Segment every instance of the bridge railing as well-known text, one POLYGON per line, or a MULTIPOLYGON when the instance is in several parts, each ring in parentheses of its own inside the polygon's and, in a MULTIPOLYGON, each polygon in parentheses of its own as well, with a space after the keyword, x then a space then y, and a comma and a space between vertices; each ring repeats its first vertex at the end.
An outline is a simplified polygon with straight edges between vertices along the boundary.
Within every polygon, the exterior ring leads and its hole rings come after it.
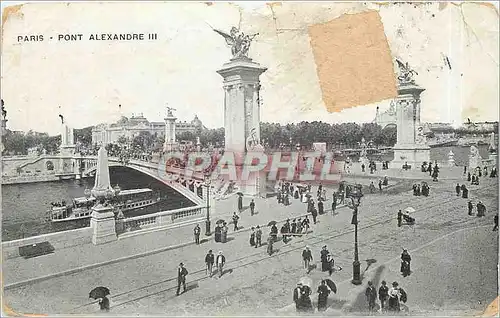
POLYGON ((171 224, 178 223, 204 217, 206 212, 206 207, 202 206, 193 206, 191 207, 183 208, 151 214, 117 220, 117 230, 118 234, 126 232, 165 226, 171 224))

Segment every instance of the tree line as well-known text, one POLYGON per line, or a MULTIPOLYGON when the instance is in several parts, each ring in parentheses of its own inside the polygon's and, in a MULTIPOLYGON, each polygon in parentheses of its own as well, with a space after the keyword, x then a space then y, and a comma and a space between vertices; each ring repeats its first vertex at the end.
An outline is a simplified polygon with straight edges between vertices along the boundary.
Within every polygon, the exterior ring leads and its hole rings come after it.
MULTIPOLYGON (((315 142, 325 142, 330 147, 357 147, 363 137, 368 144, 371 140, 374 146, 393 146, 396 141, 396 127, 388 127, 383 129, 379 125, 372 123, 359 124, 355 123, 330 124, 318 121, 312 122, 303 122, 296 124, 261 123, 261 141, 264 146, 271 149, 277 149, 289 147, 295 147, 296 143, 309 148, 315 142)), ((45 149, 48 154, 57 154, 61 141, 61 135, 50 136, 46 133, 39 133, 31 130, 25 133, 7 131, 3 138, 5 155, 26 155, 29 148, 36 148, 40 154, 45 149)), ((159 151, 163 148, 164 137, 147 131, 143 131, 132 138, 120 137, 115 144, 108 147, 111 152, 116 152, 126 147, 139 153, 144 152, 159 151)), ((199 130, 195 132, 186 131, 178 133, 175 138, 180 142, 190 142, 195 145, 198 137, 203 148, 209 145, 216 147, 224 147, 224 128, 199 130)), ((75 142, 78 150, 95 152, 97 145, 92 145, 92 127, 74 130, 75 142)))

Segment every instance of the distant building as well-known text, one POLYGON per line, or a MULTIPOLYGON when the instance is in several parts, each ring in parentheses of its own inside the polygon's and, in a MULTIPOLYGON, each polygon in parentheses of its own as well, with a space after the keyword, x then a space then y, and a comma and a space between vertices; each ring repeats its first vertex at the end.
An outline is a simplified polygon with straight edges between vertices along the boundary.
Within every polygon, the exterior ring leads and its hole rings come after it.
POLYGON ((390 125, 396 125, 396 111, 394 101, 392 101, 388 110, 382 113, 380 113, 379 108, 377 106, 375 120, 374 118, 373 122, 384 128, 390 125))
MULTIPOLYGON (((123 117, 117 122, 112 124, 101 124, 92 128, 92 144, 103 144, 116 143, 121 136, 131 139, 138 135, 142 132, 146 131, 157 137, 164 136, 165 134, 165 122, 150 122, 141 114, 131 116, 131 118, 123 117)), ((187 131, 194 133, 197 131, 206 129, 196 115, 193 120, 189 122, 184 121, 176 122, 176 133, 179 134, 187 131)))

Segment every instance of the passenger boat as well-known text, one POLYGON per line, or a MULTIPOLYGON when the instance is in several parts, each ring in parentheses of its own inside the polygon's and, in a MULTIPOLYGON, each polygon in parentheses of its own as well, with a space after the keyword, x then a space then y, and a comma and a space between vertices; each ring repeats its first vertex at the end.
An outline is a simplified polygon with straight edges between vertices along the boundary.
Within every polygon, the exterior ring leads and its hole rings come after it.
MULTIPOLYGON (((137 209, 141 209, 154 204, 161 200, 160 196, 155 196, 152 190, 148 188, 144 188, 140 189, 121 190, 113 197, 108 201, 113 205, 116 214, 120 210, 124 212, 137 209)), ((65 202, 59 206, 52 206, 49 212, 49 219, 53 222, 60 222, 76 220, 90 218, 92 213, 92 208, 96 202, 96 198, 88 195, 83 197, 74 198, 71 204, 65 204, 65 202)))

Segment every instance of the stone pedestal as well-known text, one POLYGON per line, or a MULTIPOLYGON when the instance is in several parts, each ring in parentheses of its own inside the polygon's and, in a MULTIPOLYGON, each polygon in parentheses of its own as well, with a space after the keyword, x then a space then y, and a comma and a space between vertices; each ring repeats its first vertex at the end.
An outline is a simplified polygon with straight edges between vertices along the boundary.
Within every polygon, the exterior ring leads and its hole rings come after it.
POLYGON ((394 155, 393 166, 400 168, 406 163, 415 167, 420 167, 424 161, 430 162, 430 147, 425 143, 425 139, 423 135, 423 129, 420 123, 420 94, 425 90, 412 83, 410 84, 400 85, 398 88, 398 96, 396 100, 397 130, 397 142, 394 148, 394 155))
MULTIPOLYGON (((260 83, 259 76, 268 69, 246 57, 232 59, 223 65, 222 69, 216 71, 224 78, 223 85, 225 93, 224 102, 225 151, 234 153, 236 168, 237 171, 243 171, 244 167, 244 160, 248 151, 256 151, 255 146, 260 146, 260 83)), ((235 180, 239 190, 245 195, 252 196, 259 196, 265 193, 266 175, 261 173, 251 173, 247 180, 235 180)), ((240 172, 236 175, 241 176, 240 172)))
POLYGON ((93 208, 93 210, 90 225, 93 230, 92 242, 95 245, 103 244, 117 240, 116 228, 115 221, 115 217, 111 206, 104 206, 99 204, 93 208))

